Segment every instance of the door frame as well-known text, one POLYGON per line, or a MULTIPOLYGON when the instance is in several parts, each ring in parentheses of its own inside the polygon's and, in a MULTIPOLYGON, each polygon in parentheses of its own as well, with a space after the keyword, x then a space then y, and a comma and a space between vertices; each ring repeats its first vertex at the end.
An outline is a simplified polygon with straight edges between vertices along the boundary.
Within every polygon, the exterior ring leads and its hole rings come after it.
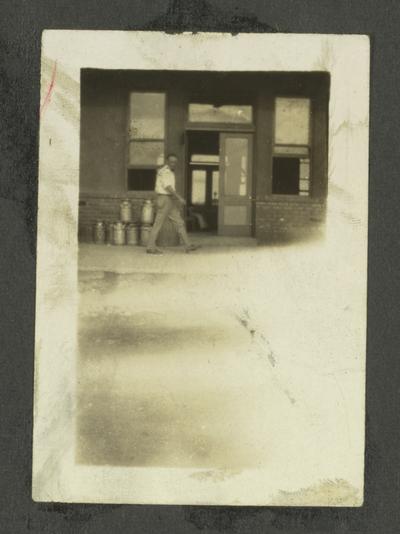
MULTIPOLYGON (((255 188, 254 164, 255 152, 255 136, 256 130, 254 125, 239 125, 241 126, 213 123, 212 124, 186 125, 183 136, 185 160, 184 165, 185 172, 184 189, 184 197, 188 198, 190 174, 189 139, 190 132, 218 132, 221 140, 221 134, 229 134, 233 136, 249 136, 250 140, 249 159, 251 177, 249 182, 252 190, 250 201, 250 211, 249 215, 250 221, 250 233, 245 235, 254 236, 254 228, 255 212, 254 208, 255 188)), ((219 204, 218 209, 218 233, 219 235, 220 217, 220 213, 221 209, 219 204)), ((222 180, 221 165, 221 159, 219 167, 220 185, 222 180)), ((232 236, 239 236, 242 234, 232 234, 232 236)), ((187 206, 184 211, 187 213, 187 206)), ((221 151, 221 142, 219 147, 221 151)))

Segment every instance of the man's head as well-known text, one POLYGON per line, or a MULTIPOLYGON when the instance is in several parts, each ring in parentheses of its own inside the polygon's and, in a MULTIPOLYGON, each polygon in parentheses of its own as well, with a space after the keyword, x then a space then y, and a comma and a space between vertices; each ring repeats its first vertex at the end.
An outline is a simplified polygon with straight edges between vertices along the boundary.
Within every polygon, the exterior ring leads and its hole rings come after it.
POLYGON ((176 167, 178 161, 178 157, 173 153, 169 153, 166 158, 166 162, 168 166, 171 170, 174 170, 176 167))

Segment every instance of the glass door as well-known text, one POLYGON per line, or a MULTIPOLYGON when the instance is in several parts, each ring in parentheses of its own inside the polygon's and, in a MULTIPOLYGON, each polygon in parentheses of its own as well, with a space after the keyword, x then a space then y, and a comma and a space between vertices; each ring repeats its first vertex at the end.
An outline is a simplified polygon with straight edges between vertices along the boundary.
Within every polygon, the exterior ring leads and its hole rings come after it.
POLYGON ((188 229, 191 231, 201 231, 216 232, 218 225, 218 207, 219 179, 218 166, 197 164, 191 166, 188 193, 187 211, 188 219, 188 229))
POLYGON ((220 133, 220 185, 218 219, 218 232, 221 235, 238 236, 251 236, 252 208, 252 134, 236 133, 220 133))

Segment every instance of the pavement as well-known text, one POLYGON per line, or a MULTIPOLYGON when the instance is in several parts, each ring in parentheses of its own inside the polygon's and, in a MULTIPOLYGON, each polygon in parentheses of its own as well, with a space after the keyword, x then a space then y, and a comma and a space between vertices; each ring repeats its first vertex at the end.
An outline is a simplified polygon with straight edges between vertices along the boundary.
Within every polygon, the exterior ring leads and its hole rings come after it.
POLYGON ((163 256, 146 255, 144 247, 81 245, 79 264, 80 304, 79 335, 80 350, 77 459, 81 463, 103 465, 186 467, 237 469, 274 465, 285 471, 289 469, 288 459, 299 458, 312 480, 342 476, 356 485, 360 458, 360 437, 363 433, 363 362, 365 283, 359 263, 348 260, 361 244, 357 230, 343 225, 324 239, 280 245, 260 246, 253 240, 234 245, 224 243, 214 246, 209 243, 190 255, 177 248, 166 249, 163 256))

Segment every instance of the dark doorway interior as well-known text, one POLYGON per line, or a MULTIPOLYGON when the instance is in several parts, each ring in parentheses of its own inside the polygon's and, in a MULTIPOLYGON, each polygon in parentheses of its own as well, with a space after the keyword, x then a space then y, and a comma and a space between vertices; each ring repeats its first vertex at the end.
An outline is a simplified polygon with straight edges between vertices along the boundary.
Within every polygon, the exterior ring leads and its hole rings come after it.
POLYGON ((219 132, 215 131, 189 131, 187 134, 188 145, 187 194, 187 219, 189 231, 209 232, 216 233, 218 229, 219 174, 219 132))

